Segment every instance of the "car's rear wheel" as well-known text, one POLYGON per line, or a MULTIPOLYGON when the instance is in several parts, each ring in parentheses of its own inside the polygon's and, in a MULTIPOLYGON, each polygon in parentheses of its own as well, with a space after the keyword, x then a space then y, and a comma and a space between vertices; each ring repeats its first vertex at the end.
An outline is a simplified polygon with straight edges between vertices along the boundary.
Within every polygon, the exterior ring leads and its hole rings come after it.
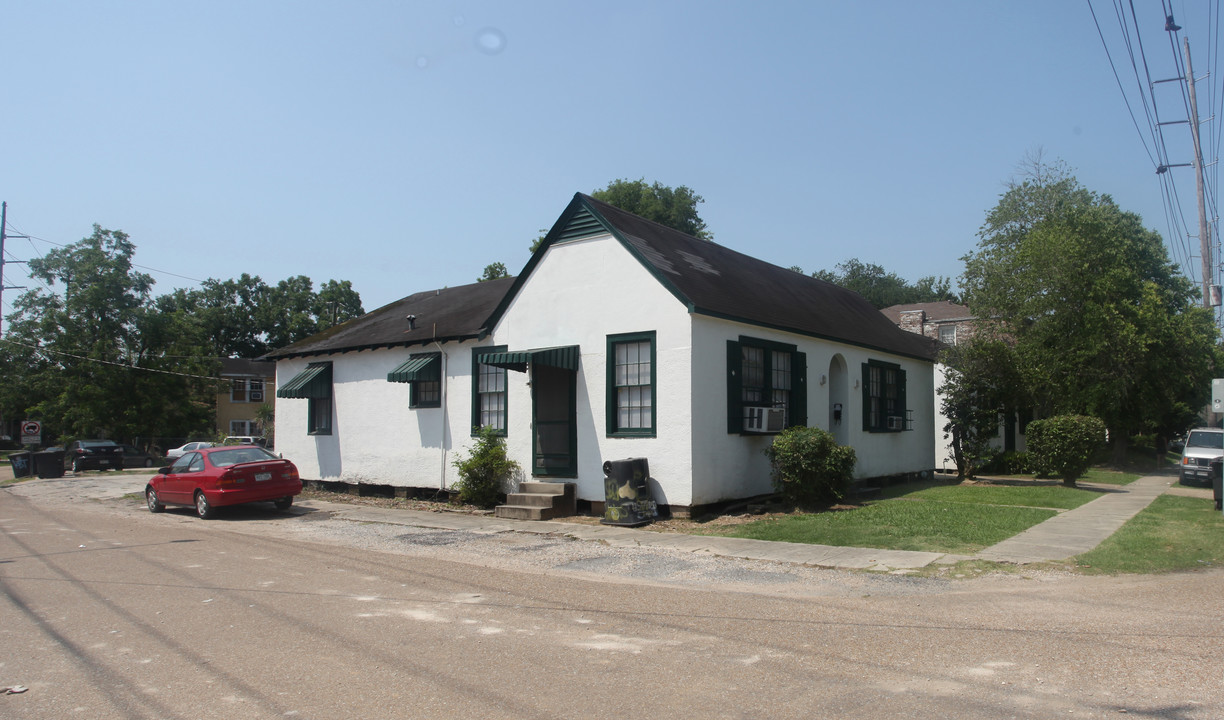
POLYGON ((146 458, 144 461, 144 467, 148 468, 153 466, 153 460, 150 458, 146 458))
POLYGON ((148 508, 152 513, 161 513, 165 508, 164 504, 160 503, 155 490, 151 487, 146 489, 146 500, 148 508))
POLYGON ((281 498, 274 501, 275 508, 280 511, 286 511, 293 505, 293 497, 288 495, 287 497, 281 498))
POLYGON ((195 504, 197 515, 203 519, 210 519, 214 517, 216 512, 209 502, 203 491, 197 491, 195 498, 195 504))

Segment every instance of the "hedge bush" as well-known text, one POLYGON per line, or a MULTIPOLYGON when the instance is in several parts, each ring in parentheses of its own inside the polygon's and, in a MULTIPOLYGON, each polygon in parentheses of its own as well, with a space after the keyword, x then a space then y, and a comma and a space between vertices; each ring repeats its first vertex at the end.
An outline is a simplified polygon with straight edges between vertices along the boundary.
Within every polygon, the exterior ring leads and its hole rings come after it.
POLYGON ((819 428, 807 427, 792 427, 779 434, 765 451, 771 462, 774 487, 786 500, 798 506, 825 504, 843 498, 849 488, 857 458, 853 448, 838 445, 830 433, 819 428))
POLYGON ((457 457, 453 463, 458 471, 459 479, 453 486, 458 501, 486 508, 494 506, 500 502, 505 493, 505 489, 512 475, 520 469, 518 463, 508 458, 504 438, 497 436, 492 428, 486 426, 479 429, 469 455, 457 457))
POLYGON ((1032 472, 1030 459, 1026 452, 1008 451, 997 454, 980 469, 983 474, 998 474, 1005 475, 1026 474, 1032 472))
POLYGON ((1026 430, 1026 440, 1028 455, 1034 471, 1041 477, 1058 477, 1066 485, 1074 487, 1077 478, 1084 474, 1091 465, 1094 454, 1104 445, 1106 428, 1102 420, 1094 417, 1075 415, 1064 415, 1030 422, 1026 430))

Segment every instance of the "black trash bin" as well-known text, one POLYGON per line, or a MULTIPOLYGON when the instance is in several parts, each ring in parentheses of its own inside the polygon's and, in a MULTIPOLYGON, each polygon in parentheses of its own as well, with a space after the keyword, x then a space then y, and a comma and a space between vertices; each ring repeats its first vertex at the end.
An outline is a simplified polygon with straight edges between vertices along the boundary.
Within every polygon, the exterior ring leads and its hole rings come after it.
POLYGON ((648 461, 644 458, 631 458, 622 460, 606 461, 603 466, 605 477, 605 517, 600 520, 602 524, 632 527, 648 524, 658 517, 657 503, 651 497, 648 461))
POLYGON ((1213 496, 1216 510, 1221 510, 1224 503, 1224 461, 1218 459, 1213 462, 1211 467, 1212 471, 1213 496))
POLYGON ((61 450, 47 450, 33 453, 33 468, 39 478, 62 478, 65 473, 64 462, 65 452, 61 450))
POLYGON ((9 454, 8 458, 15 478, 29 477, 33 477, 32 454, 28 451, 18 451, 9 454))

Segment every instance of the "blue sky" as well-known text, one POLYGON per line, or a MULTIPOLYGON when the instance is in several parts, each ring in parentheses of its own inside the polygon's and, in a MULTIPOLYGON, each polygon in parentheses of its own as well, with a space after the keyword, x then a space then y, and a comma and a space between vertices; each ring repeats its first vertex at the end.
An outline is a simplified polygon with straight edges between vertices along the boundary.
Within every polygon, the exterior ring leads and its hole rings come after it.
MULTIPOLYGON (((689 186, 706 199, 700 210, 716 242, 780 265, 826 270, 850 258, 876 263, 912 281, 926 275, 958 276, 984 217, 1028 153, 1064 160, 1088 188, 1106 193, 1168 239, 1170 227, 1153 163, 1127 111, 1086 2, 1043 0, 1024 2, 542 2, 38 1, 5 3, 0 134, 0 199, 8 202, 9 229, 43 240, 8 240, 8 260, 23 260, 89 235, 93 224, 129 233, 160 292, 248 272, 272 283, 293 275, 352 281, 368 310, 421 290, 471 283, 491 261, 519 271, 534 237, 552 224, 576 191, 590 192, 619 177, 689 186)), ((1196 77, 1215 64, 1214 3, 1174 1, 1173 10, 1193 48, 1196 77)), ((1152 79, 1176 76, 1160 1, 1134 0, 1152 79)), ((1139 97, 1112 4, 1092 0, 1134 104, 1139 97)), ((1191 142, 1184 125, 1165 128, 1169 164, 1191 161, 1191 142)), ((1179 90, 1172 83, 1155 92, 1163 119, 1186 118, 1179 90)), ((1196 226, 1191 170, 1173 169, 1185 216, 1196 226)), ((1200 117, 1211 117, 1211 78, 1200 84, 1200 117)), ((29 285, 21 265, 6 265, 6 285, 29 285)), ((18 291, 4 292, 6 315, 18 291)))

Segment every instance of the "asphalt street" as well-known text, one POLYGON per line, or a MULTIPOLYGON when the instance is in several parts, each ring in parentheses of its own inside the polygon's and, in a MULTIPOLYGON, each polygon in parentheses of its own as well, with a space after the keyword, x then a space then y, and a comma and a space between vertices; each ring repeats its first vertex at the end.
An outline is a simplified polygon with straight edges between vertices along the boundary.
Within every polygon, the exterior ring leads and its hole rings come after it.
POLYGON ((0 489, 0 687, 25 690, 0 697, 1 718, 343 718, 562 718, 654 715, 711 718, 1008 718, 1088 717, 1215 718, 1224 716, 1224 574, 1217 570, 1155 577, 1102 578, 1035 572, 950 581, 786 565, 512 532, 483 533, 350 520, 323 504, 305 505, 284 516, 267 507, 241 508, 208 523, 184 511, 148 514, 119 474, 93 475, 30 482, 0 489))

